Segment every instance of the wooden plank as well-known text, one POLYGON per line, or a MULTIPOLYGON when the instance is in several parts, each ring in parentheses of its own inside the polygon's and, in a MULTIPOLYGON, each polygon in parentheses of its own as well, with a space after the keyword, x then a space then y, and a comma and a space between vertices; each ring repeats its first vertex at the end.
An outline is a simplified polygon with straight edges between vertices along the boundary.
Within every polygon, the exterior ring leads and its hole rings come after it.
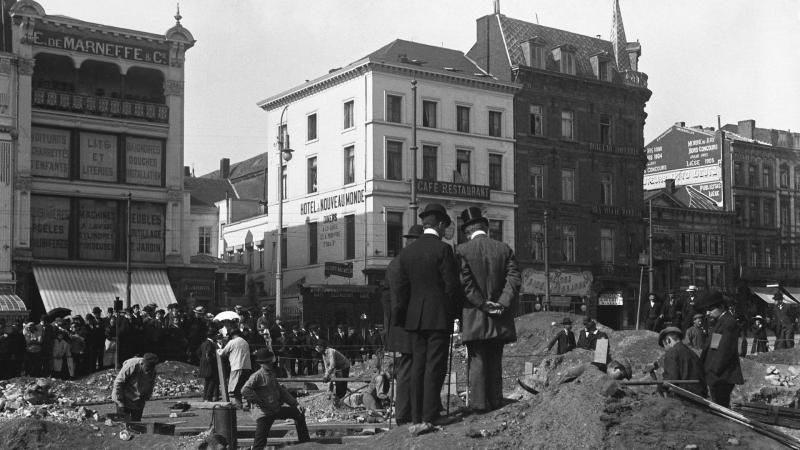
POLYGON ((608 364, 608 345, 609 343, 608 339, 597 339, 596 344, 593 362, 601 364, 608 364))
MULTIPOLYGON (((324 422, 322 423, 311 423, 307 424, 309 431, 332 430, 361 430, 371 428, 385 430, 389 429, 390 424, 385 422, 381 423, 338 423, 324 422)), ((175 435, 198 434, 207 431, 209 427, 205 426, 196 426, 192 427, 175 427, 175 435)), ((294 430, 295 426, 293 422, 275 423, 271 429, 281 431, 294 430)), ((256 425, 241 425, 237 427, 237 431, 246 432, 254 432, 256 425)))
POLYGON ((524 373, 524 375, 528 376, 533 374, 534 365, 533 362, 525 362, 524 373))

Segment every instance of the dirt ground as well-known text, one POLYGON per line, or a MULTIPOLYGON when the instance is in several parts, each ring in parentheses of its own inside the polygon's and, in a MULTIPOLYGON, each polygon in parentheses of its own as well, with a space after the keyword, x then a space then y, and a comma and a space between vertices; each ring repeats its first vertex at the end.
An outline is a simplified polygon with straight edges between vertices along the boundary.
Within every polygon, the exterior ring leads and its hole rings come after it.
MULTIPOLYGON (((664 398, 656 394, 654 386, 612 389, 611 379, 590 364, 593 352, 578 350, 559 356, 546 351, 546 345, 559 328, 555 325, 566 315, 546 312, 527 315, 517 319, 518 341, 505 347, 503 369, 506 406, 490 413, 463 417, 458 412, 455 422, 429 434, 411 438, 407 427, 395 428, 366 439, 341 445, 329 444, 324 447, 368 450, 405 448, 414 449, 628 449, 651 448, 682 449, 690 444, 702 449, 746 448, 751 450, 780 448, 778 443, 729 420, 715 416, 702 407, 674 398, 664 398), (519 377, 539 391, 537 395, 529 394, 516 383, 519 377), (526 361, 536 368, 533 375, 523 376, 526 361)), ((108 427, 91 419, 75 424, 55 423, 31 418, 17 417, 12 419, 0 419, 0 449, 9 448, 196 448, 199 438, 150 435, 135 435, 131 442, 118 439, 119 425, 108 427)), ((790 349, 742 358, 742 369, 747 382, 734 391, 734 401, 764 401, 783 406, 797 396, 797 386, 775 388, 764 378, 768 367, 773 365, 785 374, 790 367, 800 370, 800 350, 790 349)), ((609 335, 612 358, 630 360, 635 379, 650 379, 644 369, 649 364, 663 359, 663 349, 656 344, 657 334, 647 331, 614 331, 600 326, 609 335)), ((353 421, 364 415, 362 411, 347 409, 333 410, 323 391, 299 399, 309 409, 308 422, 353 421)), ((457 346, 453 358, 453 371, 457 374, 459 394, 466 389, 464 346, 457 346)), ((170 381, 167 391, 193 376, 192 367, 177 366, 163 372, 170 381)), ((97 396, 105 395, 107 375, 102 374, 91 380, 84 380, 73 394, 79 395, 92 384, 97 396)), ((210 422, 210 412, 195 411, 197 416, 178 419, 182 426, 207 426, 210 422)), ((148 403, 145 414, 166 412, 172 402, 159 401, 148 403)), ((375 362, 354 367, 354 376, 362 376, 372 372, 375 362)), ((239 425, 253 424, 248 414, 238 413, 239 425)), ((110 405, 95 406, 100 416, 113 410, 110 405)), ((573 315, 574 331, 578 332, 582 317, 573 315)), ((305 444, 295 448, 302 449, 320 448, 320 444, 305 444)), ((780 430, 800 438, 800 430, 780 430)), ((459 411, 460 402, 453 402, 453 411, 459 411)), ((167 421, 176 419, 150 419, 156 421, 167 421)), ((352 383, 351 389, 361 386, 352 383)))

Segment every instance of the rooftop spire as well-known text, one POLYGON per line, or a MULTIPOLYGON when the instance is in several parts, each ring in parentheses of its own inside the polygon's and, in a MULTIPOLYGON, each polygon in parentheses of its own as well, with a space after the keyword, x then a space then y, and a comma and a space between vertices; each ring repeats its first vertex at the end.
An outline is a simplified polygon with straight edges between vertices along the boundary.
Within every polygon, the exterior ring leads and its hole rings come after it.
POLYGON ((613 0, 613 10, 612 27, 610 39, 614 52, 614 58, 616 62, 618 71, 630 70, 631 68, 630 61, 627 52, 627 40, 625 34, 619 3, 619 0, 613 0))
POLYGON ((182 18, 180 11, 179 3, 177 3, 176 6, 177 9, 176 14, 174 17, 176 20, 176 25, 180 25, 180 21, 182 18))
POLYGON ((496 15, 500 14, 500 0, 493 0, 494 8, 494 14, 496 15))

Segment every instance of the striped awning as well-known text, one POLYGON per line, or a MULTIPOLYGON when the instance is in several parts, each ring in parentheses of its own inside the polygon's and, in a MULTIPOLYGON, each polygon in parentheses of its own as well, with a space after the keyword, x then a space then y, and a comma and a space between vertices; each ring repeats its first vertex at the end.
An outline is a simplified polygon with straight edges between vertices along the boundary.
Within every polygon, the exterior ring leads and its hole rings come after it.
POLYGON ((789 296, 789 300, 791 300, 797 303, 800 303, 800 288, 796 287, 792 287, 782 286, 782 288, 789 296))
POLYGON ((774 287, 750 287, 750 290, 757 296, 769 304, 774 304, 775 300, 773 299, 773 295, 779 290, 774 287))
POLYGON ((19 296, 15 295, 0 295, 0 313, 15 312, 13 313, 22 312, 26 312, 27 308, 23 300, 19 296))
MULTIPOLYGON (((125 269, 80 267, 48 266, 34 266, 34 274, 44 306, 47 311, 60 307, 71 309, 73 314, 84 315, 90 313, 93 307, 98 306, 104 310, 113 305, 116 296, 123 300, 126 298, 127 276, 125 269)), ((131 304, 138 304, 143 307, 148 304, 154 303, 160 308, 166 309, 170 303, 175 303, 176 299, 165 270, 151 269, 133 269, 131 275, 131 304)))

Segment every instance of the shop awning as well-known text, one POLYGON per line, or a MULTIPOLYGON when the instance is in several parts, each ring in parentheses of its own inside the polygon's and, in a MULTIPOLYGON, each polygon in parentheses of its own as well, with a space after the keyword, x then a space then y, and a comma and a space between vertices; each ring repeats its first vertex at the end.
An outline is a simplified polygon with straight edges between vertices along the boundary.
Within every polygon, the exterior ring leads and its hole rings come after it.
POLYGON ((781 286, 781 287, 786 294, 788 294, 788 300, 793 301, 797 303, 800 303, 800 287, 793 287, 781 286))
MULTIPOLYGON (((90 313, 93 307, 98 306, 104 310, 113 305, 116 296, 124 301, 126 296, 127 275, 125 269, 51 266, 35 266, 34 274, 44 306, 47 311, 57 307, 72 309, 72 314, 84 315, 90 313)), ((175 303, 176 299, 165 270, 151 269, 134 269, 131 274, 131 304, 138 304, 142 306, 153 303, 164 309, 171 303, 175 303)))
POLYGON ((769 304, 774 304, 773 295, 778 292, 778 288, 774 287, 750 287, 751 292, 769 304))

